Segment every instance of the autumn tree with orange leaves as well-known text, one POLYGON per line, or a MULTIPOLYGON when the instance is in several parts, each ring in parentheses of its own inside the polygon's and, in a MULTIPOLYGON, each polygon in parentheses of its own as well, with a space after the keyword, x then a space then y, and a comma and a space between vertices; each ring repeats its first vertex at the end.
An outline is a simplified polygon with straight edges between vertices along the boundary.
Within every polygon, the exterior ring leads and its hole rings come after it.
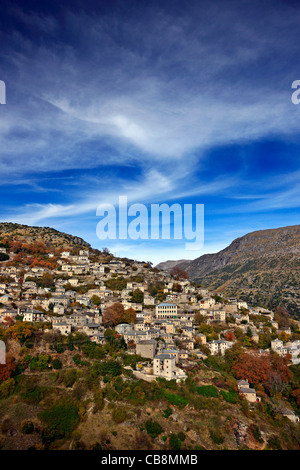
POLYGON ((291 373, 288 367, 288 365, 290 358, 289 356, 282 357, 275 353, 272 353, 267 356, 263 356, 248 354, 243 354, 236 360, 231 369, 238 379, 248 380, 252 384, 256 385, 260 384, 263 385, 267 392, 276 394, 282 392, 291 376, 291 373))
POLYGON ((6 337, 18 340, 22 345, 26 340, 35 338, 34 337, 34 333, 38 330, 38 326, 33 324, 29 322, 18 321, 12 325, 6 330, 5 335, 6 337))
POLYGON ((124 315, 124 306, 119 302, 115 302, 115 303, 105 309, 103 315, 103 322, 105 326, 114 326, 121 322, 121 319, 124 315))
POLYGON ((268 391, 276 394, 282 392, 285 388, 289 380, 292 376, 291 372, 289 369, 288 365, 290 361, 291 356, 287 355, 283 357, 275 353, 270 353, 270 359, 271 369, 268 375, 267 381, 265 387, 268 391))
POLYGON ((8 355, 6 357, 6 364, 0 364, 0 382, 7 380, 15 369, 15 364, 13 359, 8 355))
POLYGON ((269 360, 265 356, 261 356, 249 354, 242 354, 232 366, 232 371, 238 379, 248 380, 252 384, 262 384, 266 382, 269 374, 271 370, 271 365, 269 360))
POLYGON ((136 311, 131 307, 125 310, 123 305, 119 302, 115 302, 114 304, 108 307, 104 310, 103 317, 103 322, 105 326, 111 327, 121 323, 136 323, 136 311))
POLYGON ((234 333, 230 331, 228 331, 227 333, 226 331, 225 338, 228 341, 234 341, 235 339, 234 333))
POLYGON ((136 323, 136 310, 131 307, 127 309, 124 312, 123 318, 121 318, 121 321, 125 323, 136 323))

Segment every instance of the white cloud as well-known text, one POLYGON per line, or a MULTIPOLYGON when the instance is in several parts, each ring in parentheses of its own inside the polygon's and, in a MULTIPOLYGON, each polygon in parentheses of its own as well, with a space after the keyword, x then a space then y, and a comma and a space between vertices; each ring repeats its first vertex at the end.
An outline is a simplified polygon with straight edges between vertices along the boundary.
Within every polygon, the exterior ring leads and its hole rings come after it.
MULTIPOLYGON (((293 31, 296 26, 295 18, 287 11, 277 12, 269 11, 268 24, 262 28, 262 19, 253 22, 254 9, 247 4, 248 16, 242 15, 230 4, 221 14, 207 2, 201 6, 191 5, 181 19, 162 9, 147 10, 140 24, 129 20, 121 26, 124 44, 113 27, 116 17, 95 18, 83 12, 81 16, 65 11, 66 34, 77 32, 83 50, 80 55, 76 48, 76 42, 72 45, 50 41, 39 44, 16 32, 6 36, 5 51, 19 73, 10 77, 9 87, 18 90, 20 100, 14 108, 7 107, 7 122, 0 130, 0 139, 6 154, 18 156, 18 164, 11 163, 11 171, 52 171, 59 163, 61 169, 93 167, 122 162, 135 162, 156 165, 171 159, 184 159, 196 149, 205 150, 213 145, 220 145, 247 139, 257 139, 269 133, 290 133, 298 131, 298 109, 290 103, 290 73, 275 65, 288 53, 292 54, 296 46, 288 43, 288 27, 293 31), (108 140, 116 150, 103 157, 90 156, 80 148, 92 139, 108 140), (284 36, 273 34, 284 19, 286 28, 284 36), (262 63, 269 56, 271 48, 272 54, 270 72, 262 63), (25 157, 26 165, 19 164, 25 157), (129 146, 132 151, 125 151, 129 146)), ((59 22, 51 16, 40 18, 49 33, 59 34, 59 22)), ((38 25, 40 15, 30 16, 23 11, 15 11, 19 18, 26 24, 38 25)))
POLYGON ((288 7, 268 10, 266 1, 262 12, 261 2, 243 2, 243 9, 235 8, 237 2, 229 2, 225 9, 222 2, 190 2, 182 7, 182 15, 177 16, 163 7, 143 6, 139 19, 129 16, 122 22, 113 14, 100 17, 65 10, 62 23, 52 16, 30 15, 24 11, 15 10, 18 20, 38 33, 40 41, 15 30, 0 32, 1 55, 10 66, 7 83, 7 105, 0 108, 0 168, 3 181, 30 181, 30 174, 39 192, 43 184, 39 176, 71 170, 81 170, 69 186, 58 183, 55 190, 63 192, 64 200, 56 203, 51 196, 43 203, 32 203, 28 198, 12 211, 11 219, 25 223, 51 223, 95 213, 99 202, 117 203, 118 195, 127 194, 129 202, 167 202, 186 197, 218 194, 252 201, 247 205, 231 207, 231 211, 256 211, 297 206, 298 181, 290 177, 267 179, 268 191, 252 181, 249 185, 242 175, 215 177, 213 172, 201 180, 201 163, 208 149, 238 142, 246 143, 270 135, 289 136, 299 131, 299 109, 291 103, 290 96, 294 62, 297 69, 298 46, 289 39, 298 37, 298 19, 288 7), (108 166, 136 169, 121 176, 117 171, 105 172, 108 166), (85 171, 95 169, 93 176, 86 176, 85 171))

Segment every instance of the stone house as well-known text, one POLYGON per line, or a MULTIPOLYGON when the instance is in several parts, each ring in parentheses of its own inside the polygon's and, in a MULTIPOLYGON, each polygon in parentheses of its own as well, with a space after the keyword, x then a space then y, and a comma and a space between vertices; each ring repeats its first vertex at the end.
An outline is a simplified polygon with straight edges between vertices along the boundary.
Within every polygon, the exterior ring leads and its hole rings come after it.
POLYGON ((66 323, 67 322, 59 322, 57 323, 53 323, 52 326, 53 330, 58 330, 63 335, 68 335, 70 334, 72 330, 72 326, 71 325, 66 323))
POLYGON ((250 386, 247 380, 241 380, 237 383, 239 394, 242 396, 248 401, 252 403, 257 403, 261 401, 261 398, 256 396, 256 390, 252 388, 250 388, 250 386))
POLYGON ((180 382, 181 380, 185 380, 187 376, 186 376, 185 372, 178 368, 175 364, 175 358, 173 355, 165 353, 160 353, 154 357, 153 362, 153 375, 164 378, 167 380, 176 380, 176 382, 180 382))
POLYGON ((155 340, 151 339, 149 340, 142 340, 136 344, 136 354, 141 356, 145 358, 148 358, 153 359, 155 355, 157 342, 155 340))

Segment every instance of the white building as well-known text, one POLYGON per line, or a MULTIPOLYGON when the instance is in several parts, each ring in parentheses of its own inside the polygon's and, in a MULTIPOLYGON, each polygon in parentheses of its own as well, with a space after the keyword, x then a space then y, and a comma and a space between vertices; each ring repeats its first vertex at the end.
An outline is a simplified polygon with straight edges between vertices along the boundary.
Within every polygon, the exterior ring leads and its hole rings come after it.
POLYGON ((115 326, 115 331, 119 334, 124 334, 129 331, 131 331, 133 330, 133 326, 132 324, 122 323, 115 326))
POLYGON ((37 322, 46 321, 46 315, 40 311, 36 310, 31 310, 26 312, 25 312, 23 316, 23 322, 37 322))
POLYGON ((148 340, 152 339, 150 334, 149 331, 139 331, 129 330, 131 331, 126 331, 123 335, 125 341, 127 345, 129 341, 132 341, 136 344, 140 342, 141 341, 148 340))
POLYGON ((200 306, 205 309, 211 309, 215 304, 215 299, 208 297, 206 298, 204 298, 199 301, 200 306))
POLYGON ((239 309, 243 308, 248 309, 248 305, 247 302, 243 301, 237 301, 237 306, 239 309))
POLYGON ((187 376, 186 376, 185 372, 178 368, 175 364, 175 356, 171 354, 165 353, 160 353, 154 357, 153 362, 153 373, 155 376, 164 378, 167 380, 176 380, 177 383, 181 380, 185 380, 187 376))
POLYGON ((291 362, 296 365, 300 363, 300 340, 297 340, 293 342, 289 342, 284 345, 282 340, 276 339, 272 341, 271 342, 271 349, 281 356, 286 356, 288 353, 291 357, 291 362))
POLYGON ((226 318, 226 314, 225 310, 214 310, 213 313, 213 317, 214 321, 221 322, 225 322, 226 318))
POLYGON ((231 348, 234 343, 234 342, 223 340, 214 340, 209 342, 208 341, 207 345, 209 348, 212 355, 216 355, 219 353, 222 355, 224 355, 226 350, 230 348, 231 348))
POLYGON ((55 304, 57 305, 54 305, 53 309, 53 313, 55 313, 59 315, 64 315, 64 313, 65 309, 63 305, 55 304))
POLYGON ((59 322, 57 323, 53 323, 52 326, 53 330, 58 330, 63 335, 68 335, 70 334, 72 329, 71 325, 64 322, 59 322))
POLYGON ((161 303, 155 307, 155 312, 156 318, 161 319, 168 319, 177 318, 177 305, 170 303, 161 303))

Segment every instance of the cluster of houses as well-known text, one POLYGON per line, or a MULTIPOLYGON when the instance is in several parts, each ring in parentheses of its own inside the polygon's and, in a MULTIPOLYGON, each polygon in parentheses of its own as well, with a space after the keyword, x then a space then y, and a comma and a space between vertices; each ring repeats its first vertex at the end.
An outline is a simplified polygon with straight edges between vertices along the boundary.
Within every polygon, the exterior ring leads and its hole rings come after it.
MULTIPOLYGON (((245 332, 250 330, 252 341, 258 341, 260 332, 265 328, 265 323, 251 322, 251 316, 262 315, 267 318, 271 329, 275 329, 279 336, 281 331, 274 319, 274 313, 259 307, 249 307, 246 302, 234 298, 224 299, 219 296, 217 302, 212 292, 196 286, 188 280, 176 280, 169 273, 152 269, 147 263, 113 258, 105 262, 95 262, 88 249, 83 249, 73 256, 70 251, 63 251, 58 260, 59 269, 52 270, 42 267, 12 266, 2 263, 0 267, 0 277, 5 278, 9 277, 12 281, 0 283, 0 322, 11 321, 18 319, 28 322, 45 322, 63 335, 68 335, 74 331, 85 333, 91 341, 101 344, 105 343, 103 316, 105 309, 117 302, 123 305, 124 309, 133 308, 136 313, 136 321, 132 323, 122 323, 115 326, 116 333, 125 340, 129 352, 135 353, 148 360, 134 372, 145 380, 152 380, 158 377, 179 381, 184 380, 191 359, 206 358, 200 345, 204 345, 211 355, 224 355, 226 350, 232 347, 234 340, 225 340, 226 333, 237 327, 245 332), (204 334, 199 333, 199 324, 195 320, 196 315, 201 316, 202 321, 210 325, 216 324, 225 326, 218 339, 208 341, 204 334), (108 289, 106 281, 122 277, 127 280, 125 287, 119 291, 108 289), (55 287, 40 287, 36 280, 42 278, 45 272, 54 276, 55 287), (160 301, 150 288, 154 281, 160 283, 164 300, 160 301), (142 294, 142 302, 133 301, 132 293, 136 291, 142 294), (89 289, 83 289, 85 293, 79 293, 79 287, 94 286, 89 289), (24 275, 20 281, 20 269, 24 275), (93 302, 94 298, 100 299, 97 303, 93 302)), ((298 364, 300 360, 300 341, 285 343, 277 338, 271 343, 271 349, 282 355, 290 354, 292 364, 298 364)), ((241 393, 251 402, 259 401, 255 393, 246 382, 240 382, 238 386, 241 393)), ((48 257, 55 256, 49 252, 48 257)))
POLYGON ((300 340, 296 340, 292 342, 288 341, 284 343, 283 341, 276 338, 275 340, 271 341, 271 349, 281 356, 283 356, 290 355, 291 359, 292 364, 299 364, 300 362, 300 340))

